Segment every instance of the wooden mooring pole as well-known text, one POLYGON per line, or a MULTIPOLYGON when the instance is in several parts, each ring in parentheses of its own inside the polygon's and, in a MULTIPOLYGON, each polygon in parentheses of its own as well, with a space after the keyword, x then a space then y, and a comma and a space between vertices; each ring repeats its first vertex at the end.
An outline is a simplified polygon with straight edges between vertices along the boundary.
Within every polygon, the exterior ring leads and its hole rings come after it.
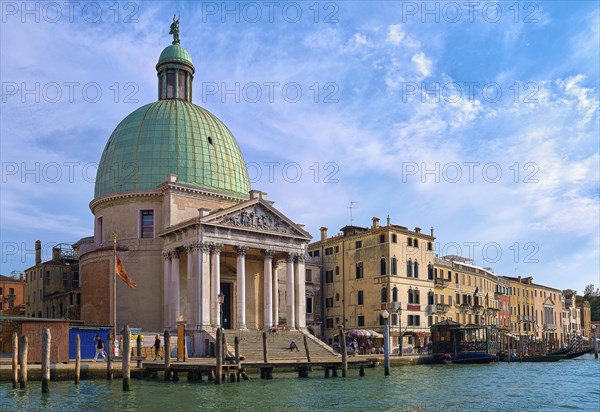
POLYGON ((28 371, 27 368, 28 343, 28 336, 23 335, 21 338, 21 343, 19 346, 19 352, 20 354, 19 359, 20 363, 19 372, 19 376, 20 388, 22 389, 26 388, 27 384, 28 371))
POLYGON ((16 389, 18 384, 18 374, 19 368, 18 361, 19 341, 17 333, 13 331, 12 340, 12 383, 13 389, 16 389))
POLYGON ((267 340, 267 336, 266 332, 263 332, 262 338, 263 342, 263 359, 264 363, 268 363, 268 353, 267 340))
POLYGON ((123 331, 123 342, 122 365, 123 382, 122 385, 123 391, 130 391, 130 371, 131 349, 131 333, 129 325, 126 325, 123 331))
POLYGON ((136 364, 137 368, 142 368, 142 358, 141 360, 142 354, 142 341, 141 334, 138 333, 137 337, 136 342, 137 363, 136 364))
POLYGON ((80 336, 78 333, 76 336, 76 352, 75 373, 75 379, 74 383, 79 385, 80 381, 80 377, 81 355, 80 340, 80 336))
POLYGON ((164 371, 165 377, 165 381, 169 381, 171 378, 171 372, 170 368, 171 358, 170 332, 167 330, 165 330, 164 335, 164 345, 165 351, 164 356, 165 362, 164 371))
POLYGON ((221 384, 222 378, 222 362, 223 358, 222 353, 222 329, 218 327, 216 334, 215 355, 216 359, 215 382, 217 384, 221 384))
MULTIPOLYGON (((342 377, 346 377, 347 373, 347 354, 346 343, 345 334, 343 328, 340 327, 339 336, 341 349, 342 361, 342 377)), ((335 369, 334 370, 334 376, 337 376, 335 369)))
POLYGON ((112 367, 113 357, 114 341, 113 336, 113 332, 109 332, 108 338, 108 342, 110 342, 111 347, 106 351, 107 361, 107 380, 113 380, 113 371, 112 367))
POLYGON ((49 328, 44 328, 42 331, 42 366, 41 364, 42 372, 42 393, 49 393, 50 369, 50 358, 51 338, 51 334, 49 328))

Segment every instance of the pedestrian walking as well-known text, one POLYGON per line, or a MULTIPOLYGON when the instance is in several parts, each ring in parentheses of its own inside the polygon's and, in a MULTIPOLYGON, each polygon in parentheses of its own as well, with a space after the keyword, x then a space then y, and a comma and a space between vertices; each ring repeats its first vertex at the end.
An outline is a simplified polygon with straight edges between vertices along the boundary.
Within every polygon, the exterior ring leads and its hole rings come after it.
POLYGON ((95 363, 99 355, 105 360, 106 360, 106 355, 104 349, 104 342, 100 337, 99 335, 96 335, 94 339, 95 339, 95 343, 96 351, 93 361, 95 363))

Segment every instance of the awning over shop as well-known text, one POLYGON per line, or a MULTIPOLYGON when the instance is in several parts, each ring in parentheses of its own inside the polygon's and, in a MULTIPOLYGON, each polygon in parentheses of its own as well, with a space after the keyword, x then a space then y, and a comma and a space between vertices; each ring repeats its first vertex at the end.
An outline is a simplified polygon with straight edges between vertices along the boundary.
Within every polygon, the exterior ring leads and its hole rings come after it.
POLYGON ((351 329, 347 331, 348 335, 356 337, 366 337, 379 338, 383 338, 383 335, 377 332, 372 330, 362 329, 351 329))

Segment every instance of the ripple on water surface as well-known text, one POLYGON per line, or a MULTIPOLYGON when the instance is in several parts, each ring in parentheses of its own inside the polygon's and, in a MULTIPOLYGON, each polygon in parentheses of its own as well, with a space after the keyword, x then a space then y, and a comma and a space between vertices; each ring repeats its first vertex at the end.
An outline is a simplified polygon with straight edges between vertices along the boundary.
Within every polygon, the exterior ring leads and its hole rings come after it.
POLYGON ((502 363, 486 365, 429 365, 393 367, 389 377, 383 377, 383 368, 367 369, 367 377, 359 378, 357 370, 350 370, 348 378, 324 379, 322 371, 313 371, 309 379, 299 379, 293 373, 274 373, 275 380, 267 381, 261 380, 255 375, 251 381, 235 384, 227 383, 219 386, 205 382, 188 384, 184 379, 177 383, 132 380, 131 392, 121 392, 121 381, 83 381, 78 388, 70 382, 51 382, 51 394, 41 395, 40 382, 30 382, 27 390, 12 390, 9 381, 0 384, 0 411, 101 411, 109 410, 132 411, 140 410, 169 412, 194 410, 209 411, 215 410, 272 411, 342 411, 357 410, 380 411, 554 411, 567 410, 600 411, 600 361, 595 360, 591 354, 580 359, 548 363, 502 363))

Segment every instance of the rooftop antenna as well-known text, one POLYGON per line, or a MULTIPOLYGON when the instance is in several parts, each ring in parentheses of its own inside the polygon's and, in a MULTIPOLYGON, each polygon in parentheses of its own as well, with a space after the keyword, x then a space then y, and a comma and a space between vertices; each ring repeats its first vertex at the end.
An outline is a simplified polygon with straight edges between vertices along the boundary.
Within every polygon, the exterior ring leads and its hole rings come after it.
POLYGON ((352 201, 350 201, 350 206, 349 204, 348 208, 350 212, 350 225, 353 226, 353 215, 352 210, 356 208, 357 208, 356 204, 358 204, 358 202, 352 201))

